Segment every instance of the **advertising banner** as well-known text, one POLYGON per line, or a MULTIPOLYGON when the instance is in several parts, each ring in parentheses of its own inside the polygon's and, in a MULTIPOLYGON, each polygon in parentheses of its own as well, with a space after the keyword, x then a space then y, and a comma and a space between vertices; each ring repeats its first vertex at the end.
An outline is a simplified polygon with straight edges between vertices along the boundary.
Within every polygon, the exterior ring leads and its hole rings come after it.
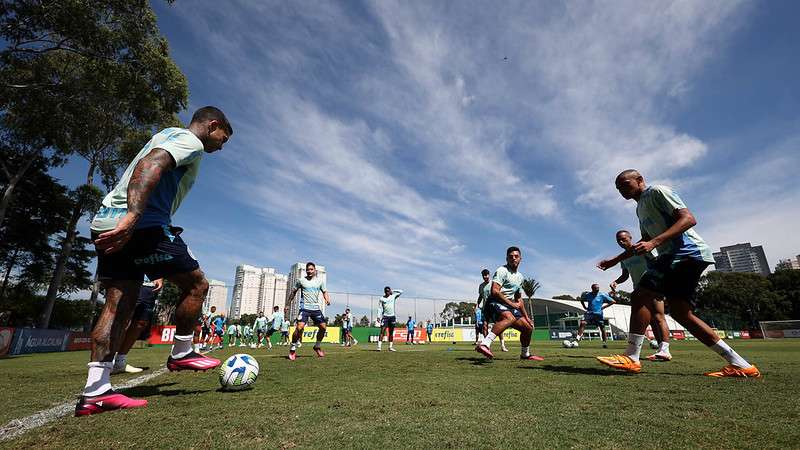
POLYGON ((549 335, 551 340, 559 340, 568 339, 573 337, 573 332, 569 330, 561 330, 551 329, 549 335))
POLYGON ((14 332, 14 328, 0 327, 0 357, 4 356, 8 354, 13 340, 14 332))
POLYGON ((85 332, 70 332, 69 339, 67 346, 67 351, 87 350, 91 349, 91 333, 85 332))
MULTIPOLYGON (((329 343, 340 343, 341 339, 341 327, 327 327, 326 334, 322 342, 329 343)), ((312 326, 305 326, 303 330, 302 342, 315 342, 318 329, 318 327, 312 326)), ((290 338, 294 333, 295 327, 293 325, 289 330, 290 338)))
POLYGON ((153 345, 166 344, 172 344, 175 332, 175 326, 170 325, 164 326, 151 326, 150 335, 148 342, 153 345))
POLYGON ((740 333, 740 338, 745 339, 749 339, 751 338, 750 333, 748 330, 742 330, 740 333))
MULTIPOLYGON (((394 329, 393 338, 395 342, 406 342, 407 338, 408 332, 407 328, 403 327, 402 329, 398 328, 394 329)), ((414 333, 412 338, 413 342, 427 342, 427 331, 423 328, 415 328, 413 332, 414 333)), ((388 341, 387 335, 383 335, 383 341, 388 341)))
POLYGON ((675 331, 670 331, 671 337, 674 339, 678 340, 682 340, 686 339, 686 335, 684 331, 680 330, 673 330, 675 331))
POLYGON ((70 331, 39 329, 21 328, 16 330, 11 349, 11 354, 16 355, 32 353, 64 351, 68 343, 70 331))
MULTIPOLYGON (((475 331, 474 326, 470 328, 434 328, 431 339, 432 342, 475 342, 475 331)), ((508 329, 504 331, 503 336, 504 340, 509 341, 519 341, 520 333, 516 330, 508 329)))

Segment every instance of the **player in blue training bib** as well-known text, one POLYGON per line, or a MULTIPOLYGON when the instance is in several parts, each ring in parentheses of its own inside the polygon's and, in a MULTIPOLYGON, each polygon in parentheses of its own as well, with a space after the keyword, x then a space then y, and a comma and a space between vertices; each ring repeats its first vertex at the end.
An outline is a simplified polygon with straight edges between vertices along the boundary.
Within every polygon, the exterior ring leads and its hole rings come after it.
POLYGON ((296 355, 297 343, 302 336, 303 329, 309 320, 313 321, 314 325, 318 327, 316 342, 313 348, 318 357, 324 357, 325 355, 321 348, 321 343, 325 335, 327 326, 327 320, 322 311, 324 300, 324 305, 331 305, 326 287, 325 282, 316 276, 316 265, 312 262, 306 263, 306 276, 297 281, 289 297, 290 302, 299 290, 301 293, 301 298, 299 314, 297 318, 297 324, 292 339, 289 355, 289 360, 296 360, 296 355))
POLYGON ((616 301, 605 293, 600 292, 598 284, 592 284, 591 288, 591 292, 587 292, 583 293, 580 299, 582 307, 586 310, 584 317, 579 323, 579 327, 577 337, 578 341, 582 340, 586 325, 590 325, 599 327, 603 348, 607 348, 607 338, 605 330, 603 311, 606 308, 616 303, 616 301))

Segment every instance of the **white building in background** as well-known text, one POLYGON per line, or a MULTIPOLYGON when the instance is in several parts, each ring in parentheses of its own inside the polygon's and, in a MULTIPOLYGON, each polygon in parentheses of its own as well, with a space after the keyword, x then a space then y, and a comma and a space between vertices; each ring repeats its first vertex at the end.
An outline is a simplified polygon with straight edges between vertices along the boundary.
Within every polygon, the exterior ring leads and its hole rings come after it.
POLYGON ((231 304, 231 318, 237 319, 246 314, 256 314, 261 311, 269 315, 274 305, 282 306, 286 295, 286 284, 287 276, 276 272, 274 268, 263 268, 242 264, 237 267, 231 304))
POLYGON ((205 300, 203 304, 203 311, 209 311, 212 305, 217 308, 217 312, 227 313, 228 289, 224 282, 210 279, 209 281, 209 289, 205 300))
MULTIPOLYGON (((289 310, 289 316, 292 320, 297 317, 299 313, 300 294, 299 291, 293 299, 289 299, 288 296, 293 291, 296 281, 306 276, 306 262, 299 262, 291 266, 286 286, 286 298, 285 305, 289 310)), ((316 277, 321 278, 327 287, 327 275, 325 267, 320 265, 316 265, 316 277)), ((325 314, 325 305, 323 301, 322 308, 322 313, 325 314)))

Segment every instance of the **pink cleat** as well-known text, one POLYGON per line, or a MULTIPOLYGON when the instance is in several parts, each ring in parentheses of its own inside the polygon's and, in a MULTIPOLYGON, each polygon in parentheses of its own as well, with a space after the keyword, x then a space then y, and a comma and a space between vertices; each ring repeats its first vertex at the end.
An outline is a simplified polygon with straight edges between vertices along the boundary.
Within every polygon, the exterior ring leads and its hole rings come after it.
POLYGON ((313 348, 318 357, 324 357, 325 355, 324 351, 319 347, 315 347, 313 348))
POLYGON ((221 363, 221 361, 217 359, 208 357, 193 351, 181 358, 174 358, 170 355, 167 362, 167 367, 169 371, 181 371, 185 370, 204 371, 218 367, 221 363))
POLYGON ((139 408, 147 405, 147 400, 141 399, 134 399, 110 390, 104 394, 90 397, 83 396, 79 399, 75 409, 75 417, 84 416, 120 409, 139 408))
POLYGON ((289 360, 293 361, 296 360, 296 351, 291 349, 288 356, 289 360))
POLYGON ((490 348, 482 344, 480 344, 475 347, 475 350, 479 353, 483 354, 485 356, 490 359, 493 359, 493 354, 490 349, 490 348))
POLYGON ((529 355, 527 356, 521 356, 520 358, 521 360, 538 361, 543 361, 544 359, 543 357, 536 355, 529 355))

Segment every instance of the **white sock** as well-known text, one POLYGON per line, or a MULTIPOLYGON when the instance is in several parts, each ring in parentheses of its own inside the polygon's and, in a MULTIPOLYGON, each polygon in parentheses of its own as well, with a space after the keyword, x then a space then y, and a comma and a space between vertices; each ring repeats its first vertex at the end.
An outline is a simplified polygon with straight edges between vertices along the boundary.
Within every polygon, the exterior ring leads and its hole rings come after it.
POLYGON ((393 341, 390 341, 389 344, 389 348, 393 348, 393 341))
POLYGON ((114 368, 125 368, 127 364, 127 359, 126 361, 127 355, 125 354, 121 354, 117 353, 115 357, 114 362, 114 368))
POLYGON ((192 334, 188 335, 174 335, 173 345, 171 355, 174 359, 181 358, 191 353, 192 349, 192 345, 193 335, 192 334))
POLYGON ((749 363, 731 348, 724 340, 720 339, 717 343, 709 347, 727 360, 729 364, 736 366, 740 368, 750 368, 751 364, 749 363))
POLYGON ((113 366, 113 362, 91 362, 87 364, 88 368, 88 374, 86 383, 83 394, 85 396, 94 396, 102 394, 111 389, 110 378, 110 373, 113 366))
POLYGON ((645 339, 645 335, 631 333, 629 336, 627 350, 626 348, 625 355, 629 357, 634 361, 638 362, 640 358, 641 347, 645 339))
POLYGON ((529 346, 525 346, 527 347, 521 347, 521 355, 522 357, 526 357, 530 355, 529 346))
POLYGON ((296 351, 296 349, 297 347, 295 343, 292 343, 290 349, 290 351, 296 351))
POLYGON ((665 342, 663 340, 660 344, 660 345, 658 353, 669 354, 669 342, 665 342))
POLYGON ((482 339, 481 345, 483 345, 487 347, 490 347, 492 343, 497 336, 491 331, 489 331, 487 335, 482 339))

